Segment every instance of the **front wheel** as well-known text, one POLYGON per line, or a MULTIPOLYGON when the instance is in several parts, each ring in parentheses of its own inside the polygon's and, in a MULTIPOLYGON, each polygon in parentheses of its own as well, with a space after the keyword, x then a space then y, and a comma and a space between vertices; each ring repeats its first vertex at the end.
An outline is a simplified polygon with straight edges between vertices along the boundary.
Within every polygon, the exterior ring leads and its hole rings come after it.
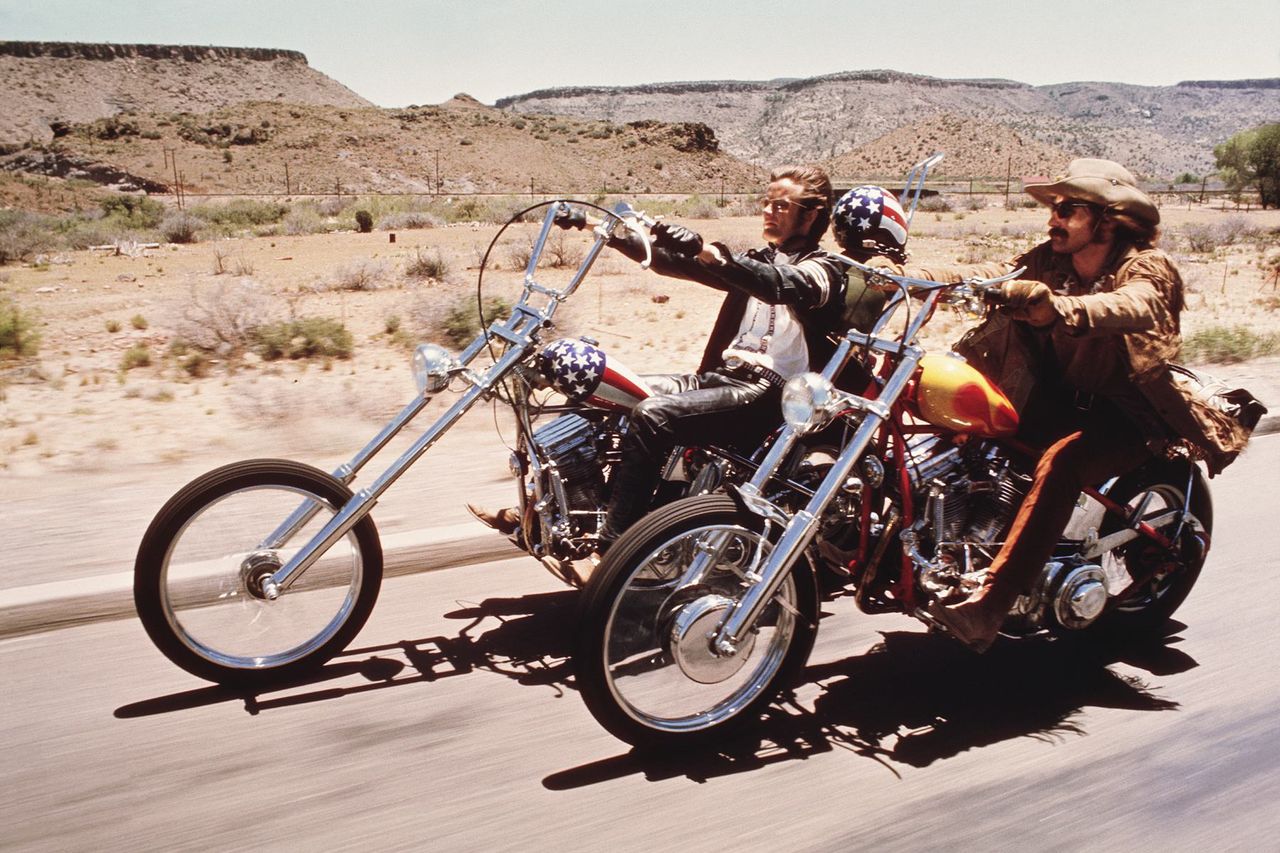
POLYGON ((263 590, 262 579, 281 567, 329 521, 351 497, 351 491, 334 477, 310 466, 284 460, 251 460, 219 468, 192 481, 165 504, 144 535, 135 563, 134 598, 139 617, 152 641, 174 664, 199 677, 227 685, 259 685, 293 679, 319 667, 347 646, 367 620, 379 592, 382 573, 382 551, 372 519, 366 516, 273 601, 263 590), (287 518, 301 519, 301 526, 286 539, 281 535, 287 518))
POLYGON ((760 518, 742 510, 725 494, 682 499, 649 515, 614 543, 586 590, 574 657, 579 687, 591 713, 610 733, 638 747, 671 747, 701 744, 757 717, 782 687, 787 686, 805 663, 813 646, 818 620, 818 592, 812 565, 804 558, 795 565, 772 601, 732 654, 714 653, 711 640, 723 619, 745 592, 744 576, 766 559, 773 546, 760 518), (694 556, 710 554, 702 571, 693 577, 694 556))

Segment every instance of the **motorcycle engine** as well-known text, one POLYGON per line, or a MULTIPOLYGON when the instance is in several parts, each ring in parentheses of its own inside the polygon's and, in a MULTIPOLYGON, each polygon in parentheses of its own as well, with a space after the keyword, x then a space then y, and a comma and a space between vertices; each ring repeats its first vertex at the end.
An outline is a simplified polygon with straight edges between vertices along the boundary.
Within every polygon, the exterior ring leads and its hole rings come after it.
POLYGON ((604 466, 612 462, 620 439, 616 430, 576 414, 565 414, 536 429, 532 436, 532 442, 545 464, 544 494, 553 499, 542 509, 544 519, 557 538, 572 539, 587 534, 595 535, 599 522, 599 513, 603 510, 604 466))
POLYGON ((910 441, 908 465, 914 491, 925 508, 913 538, 922 545, 931 538, 933 558, 916 557, 922 569, 922 584, 944 598, 975 584, 997 552, 1001 537, 1031 485, 1031 477, 1017 470, 1009 456, 994 442, 975 440, 958 445, 938 436, 924 436, 910 441))

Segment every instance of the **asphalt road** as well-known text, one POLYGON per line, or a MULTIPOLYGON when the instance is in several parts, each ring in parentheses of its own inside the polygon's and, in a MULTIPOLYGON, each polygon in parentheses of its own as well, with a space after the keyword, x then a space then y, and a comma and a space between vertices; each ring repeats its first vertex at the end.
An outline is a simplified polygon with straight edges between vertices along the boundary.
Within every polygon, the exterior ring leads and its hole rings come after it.
POLYGON ((1275 849, 1280 833, 1280 644, 1275 601, 1280 438, 1258 437, 1246 457, 1214 482, 1217 527, 1206 573, 1165 637, 1124 649, 1006 641, 979 658, 903 616, 860 616, 845 599, 829 603, 805 684, 745 739, 714 754, 648 759, 632 753, 594 724, 574 689, 566 654, 575 597, 526 557, 387 580, 371 621, 352 647, 310 684, 246 695, 205 685, 172 666, 151 647, 136 619, 122 619, 0 640, 0 744, 0 848, 18 850, 288 849, 579 850, 1081 849, 1182 850, 1275 849))

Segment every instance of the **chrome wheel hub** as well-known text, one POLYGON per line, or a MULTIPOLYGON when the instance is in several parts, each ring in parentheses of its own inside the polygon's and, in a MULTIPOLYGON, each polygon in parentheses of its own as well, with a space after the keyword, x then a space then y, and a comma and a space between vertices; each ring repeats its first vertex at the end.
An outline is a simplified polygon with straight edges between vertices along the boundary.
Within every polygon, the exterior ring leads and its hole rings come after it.
POLYGON ((734 603, 732 599, 709 593, 683 606, 672 621, 669 638, 670 653, 685 676, 698 683, 707 684, 719 683, 735 675, 750 658, 755 642, 755 633, 749 634, 729 653, 717 653, 714 647, 714 637, 725 615, 734 603))

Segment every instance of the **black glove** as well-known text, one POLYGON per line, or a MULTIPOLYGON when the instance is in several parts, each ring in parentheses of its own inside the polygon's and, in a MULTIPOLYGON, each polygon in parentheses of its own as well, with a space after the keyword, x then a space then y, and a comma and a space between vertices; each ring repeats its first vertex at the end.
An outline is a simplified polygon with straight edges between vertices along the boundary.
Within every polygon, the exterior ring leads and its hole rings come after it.
POLYGON ((700 235, 681 225, 657 222, 652 229, 654 247, 664 250, 672 254, 691 258, 697 256, 703 249, 703 240, 700 235))
POLYGON ((580 208, 569 207, 558 211, 554 219, 554 224, 559 227, 566 230, 575 229, 581 229, 585 227, 587 223, 586 214, 584 210, 580 208))

